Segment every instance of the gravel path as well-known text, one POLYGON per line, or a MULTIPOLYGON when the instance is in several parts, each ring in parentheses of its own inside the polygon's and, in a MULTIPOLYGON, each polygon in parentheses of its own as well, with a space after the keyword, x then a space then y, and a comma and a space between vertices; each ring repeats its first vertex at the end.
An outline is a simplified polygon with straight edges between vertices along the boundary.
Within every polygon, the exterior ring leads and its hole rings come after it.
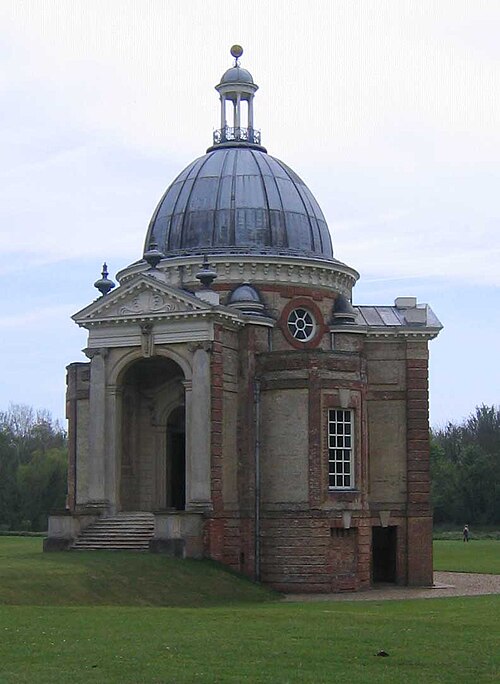
POLYGON ((349 600, 364 601, 415 599, 444 597, 500 594, 500 575, 453 572, 434 572, 434 587, 409 587, 390 585, 380 585, 375 588, 366 591, 329 594, 286 594, 284 601, 344 601, 349 600))

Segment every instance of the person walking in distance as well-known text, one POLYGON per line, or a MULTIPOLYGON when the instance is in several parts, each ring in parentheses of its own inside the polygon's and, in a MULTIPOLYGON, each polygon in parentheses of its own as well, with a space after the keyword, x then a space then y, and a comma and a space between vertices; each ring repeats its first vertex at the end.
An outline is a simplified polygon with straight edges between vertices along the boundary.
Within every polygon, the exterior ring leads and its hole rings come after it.
POLYGON ((463 533, 463 540, 464 542, 468 542, 469 540, 469 527, 467 524, 464 526, 463 533))

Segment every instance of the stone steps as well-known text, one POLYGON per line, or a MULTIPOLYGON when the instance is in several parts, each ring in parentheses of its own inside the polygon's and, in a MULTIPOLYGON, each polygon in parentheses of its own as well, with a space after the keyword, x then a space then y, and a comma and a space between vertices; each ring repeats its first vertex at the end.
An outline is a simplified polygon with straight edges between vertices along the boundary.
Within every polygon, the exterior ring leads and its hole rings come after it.
POLYGON ((121 513, 112 517, 100 519, 85 529, 73 543, 70 548, 77 551, 112 550, 149 551, 149 545, 154 533, 154 516, 150 513, 136 512, 138 513, 121 513))

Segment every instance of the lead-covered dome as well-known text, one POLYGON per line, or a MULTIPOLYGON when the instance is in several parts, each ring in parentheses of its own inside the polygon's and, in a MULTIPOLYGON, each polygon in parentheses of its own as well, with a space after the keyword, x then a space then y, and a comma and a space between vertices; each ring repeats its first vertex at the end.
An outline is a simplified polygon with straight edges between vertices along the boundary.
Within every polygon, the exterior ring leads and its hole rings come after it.
POLYGON ((320 207, 311 192, 295 172, 279 160, 258 149, 236 144, 234 147, 215 148, 186 167, 170 186, 162 198, 151 220, 146 239, 145 250, 154 241, 166 257, 187 253, 265 253, 315 257, 330 260, 333 256, 329 231, 320 207))
POLYGON ((221 84, 234 83, 247 83, 254 84, 253 78, 249 71, 238 66, 230 68, 225 72, 221 78, 221 84))

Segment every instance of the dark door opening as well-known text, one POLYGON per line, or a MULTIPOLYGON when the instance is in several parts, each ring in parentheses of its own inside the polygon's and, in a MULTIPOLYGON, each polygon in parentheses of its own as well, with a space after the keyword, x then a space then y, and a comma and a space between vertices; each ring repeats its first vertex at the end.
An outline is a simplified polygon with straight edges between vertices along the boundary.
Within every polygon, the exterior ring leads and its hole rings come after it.
POLYGON ((390 526, 386 527, 372 527, 372 576, 373 582, 390 582, 392 583, 396 581, 396 559, 397 537, 397 526, 390 526))
POLYGON ((172 412, 169 418, 167 428, 167 490, 166 495, 167 503, 167 507, 179 510, 185 510, 186 497, 186 488, 185 484, 186 478, 185 449, 185 418, 184 407, 179 407, 172 412))

